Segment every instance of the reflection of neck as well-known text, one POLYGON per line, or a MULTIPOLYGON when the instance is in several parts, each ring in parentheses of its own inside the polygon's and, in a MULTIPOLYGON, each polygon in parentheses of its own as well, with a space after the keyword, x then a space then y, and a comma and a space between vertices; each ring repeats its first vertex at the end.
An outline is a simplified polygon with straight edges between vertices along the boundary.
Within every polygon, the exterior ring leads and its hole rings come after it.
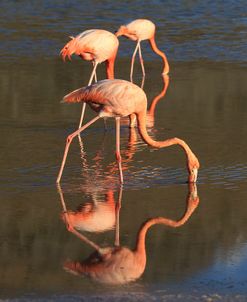
POLYGON ((169 83, 169 76, 165 75, 164 77, 163 75, 163 82, 164 80, 163 88, 159 95, 156 96, 153 100, 148 111, 148 115, 152 117, 154 117, 154 113, 156 106, 160 99, 164 97, 166 93, 169 83))
POLYGON ((158 217, 150 219, 144 223, 138 233, 137 239, 136 242, 135 252, 139 257, 140 261, 146 263, 146 258, 145 241, 147 232, 152 225, 161 224, 175 228, 179 227, 186 223, 194 211, 197 206, 199 202, 199 197, 197 196, 197 192, 196 185, 190 183, 189 188, 189 192, 187 198, 187 208, 185 213, 181 219, 177 221, 172 220, 164 217, 158 217))

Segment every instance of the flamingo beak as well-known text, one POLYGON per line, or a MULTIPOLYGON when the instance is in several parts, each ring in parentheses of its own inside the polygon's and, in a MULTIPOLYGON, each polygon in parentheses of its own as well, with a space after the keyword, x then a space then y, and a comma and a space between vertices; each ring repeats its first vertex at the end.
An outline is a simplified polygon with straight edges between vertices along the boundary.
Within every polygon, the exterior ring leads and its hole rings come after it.
POLYGON ((193 168, 190 172, 189 178, 189 182, 192 183, 196 183, 198 175, 198 169, 197 168, 193 168))

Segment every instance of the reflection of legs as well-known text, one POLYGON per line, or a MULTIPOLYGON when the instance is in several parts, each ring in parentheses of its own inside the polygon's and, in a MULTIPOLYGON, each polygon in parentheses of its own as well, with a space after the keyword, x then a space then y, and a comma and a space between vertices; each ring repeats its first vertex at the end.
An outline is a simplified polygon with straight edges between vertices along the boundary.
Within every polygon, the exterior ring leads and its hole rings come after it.
POLYGON ((70 145, 74 137, 84 130, 92 124, 101 117, 97 116, 76 131, 69 135, 67 138, 64 154, 61 166, 56 182, 59 183, 62 175, 63 171, 67 156, 70 145))
POLYGON ((145 78, 145 73, 144 62, 142 56, 141 49, 141 45, 139 41, 139 47, 138 45, 139 53, 139 57, 141 65, 143 77, 145 78))
POLYGON ((120 117, 117 117, 116 120, 116 157, 118 164, 119 171, 120 183, 123 183, 123 176, 121 160, 120 147, 120 117))
POLYGON ((64 216, 65 218, 68 231, 73 233, 75 235, 80 239, 88 244, 93 248, 99 252, 100 251, 100 247, 96 244, 90 240, 88 238, 84 236, 76 230, 75 230, 73 225, 71 223, 69 217, 64 199, 62 190, 60 184, 57 185, 57 186, 60 197, 60 200, 63 208, 64 216))
MULTIPOLYGON (((96 69, 98 64, 99 63, 95 62, 93 63, 93 67, 94 65, 88 84, 89 87, 92 83, 94 76, 96 77, 96 69)), ((78 130, 81 127, 83 120, 85 112, 86 103, 83 103, 82 108, 82 110, 80 120, 78 130)), ((97 78, 96 79, 97 81, 97 78)))
POLYGON ((135 49, 132 56, 131 64, 130 79, 132 83, 133 81, 133 71, 135 58, 138 47, 140 42, 138 41, 135 49))
POLYGON ((121 205, 122 197, 122 191, 123 189, 122 184, 120 187, 118 201, 115 208, 116 225, 115 230, 115 240, 114 245, 118 247, 119 245, 120 247, 119 230, 119 225, 120 225, 119 221, 121 205))

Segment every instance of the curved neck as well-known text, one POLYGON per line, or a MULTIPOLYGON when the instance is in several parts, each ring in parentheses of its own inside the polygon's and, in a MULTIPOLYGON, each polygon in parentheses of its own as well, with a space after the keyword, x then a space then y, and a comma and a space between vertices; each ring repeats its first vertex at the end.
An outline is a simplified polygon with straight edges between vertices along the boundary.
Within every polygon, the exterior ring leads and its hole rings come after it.
POLYGON ((178 138, 173 138, 162 141, 156 141, 151 138, 147 132, 146 125, 146 110, 137 114, 138 127, 139 131, 140 134, 144 141, 151 146, 157 148, 162 148, 171 146, 176 144, 182 147, 184 150, 189 160, 190 154, 193 154, 191 150, 187 144, 182 140, 178 138))
POLYGON ((150 44, 152 49, 154 52, 162 57, 164 63, 164 67, 162 73, 164 74, 168 74, 169 72, 169 66, 167 58, 165 54, 166 53, 164 53, 160 50, 158 48, 156 44, 154 36, 153 37, 149 39, 150 44))
POLYGON ((160 217, 152 218, 145 222, 139 230, 136 242, 135 252, 138 254, 146 261, 145 241, 147 232, 152 225, 160 224, 175 228, 179 227, 186 223, 197 207, 199 203, 199 198, 197 194, 197 188, 195 184, 189 184, 188 189, 189 187, 189 191, 186 199, 187 201, 187 206, 185 211, 182 217, 178 220, 174 220, 163 217, 160 217))
POLYGON ((187 168, 189 173, 188 182, 196 182, 197 178, 197 173, 199 166, 199 161, 190 148, 184 141, 176 137, 172 138, 162 141, 156 141, 154 140, 148 135, 146 127, 146 109, 145 109, 135 114, 137 115, 138 127, 139 132, 144 141, 148 144, 153 147, 160 148, 168 147, 174 145, 179 145, 184 151, 186 155, 187 161, 187 168))

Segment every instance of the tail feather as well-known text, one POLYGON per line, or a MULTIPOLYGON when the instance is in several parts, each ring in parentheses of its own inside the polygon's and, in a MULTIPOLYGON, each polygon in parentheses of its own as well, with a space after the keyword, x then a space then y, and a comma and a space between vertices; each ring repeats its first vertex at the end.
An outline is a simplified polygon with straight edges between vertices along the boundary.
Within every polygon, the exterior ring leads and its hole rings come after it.
POLYGON ((65 103, 77 103, 83 101, 85 96, 85 88, 80 88, 76 90, 75 90, 68 94, 64 96, 62 101, 60 102, 65 103))

